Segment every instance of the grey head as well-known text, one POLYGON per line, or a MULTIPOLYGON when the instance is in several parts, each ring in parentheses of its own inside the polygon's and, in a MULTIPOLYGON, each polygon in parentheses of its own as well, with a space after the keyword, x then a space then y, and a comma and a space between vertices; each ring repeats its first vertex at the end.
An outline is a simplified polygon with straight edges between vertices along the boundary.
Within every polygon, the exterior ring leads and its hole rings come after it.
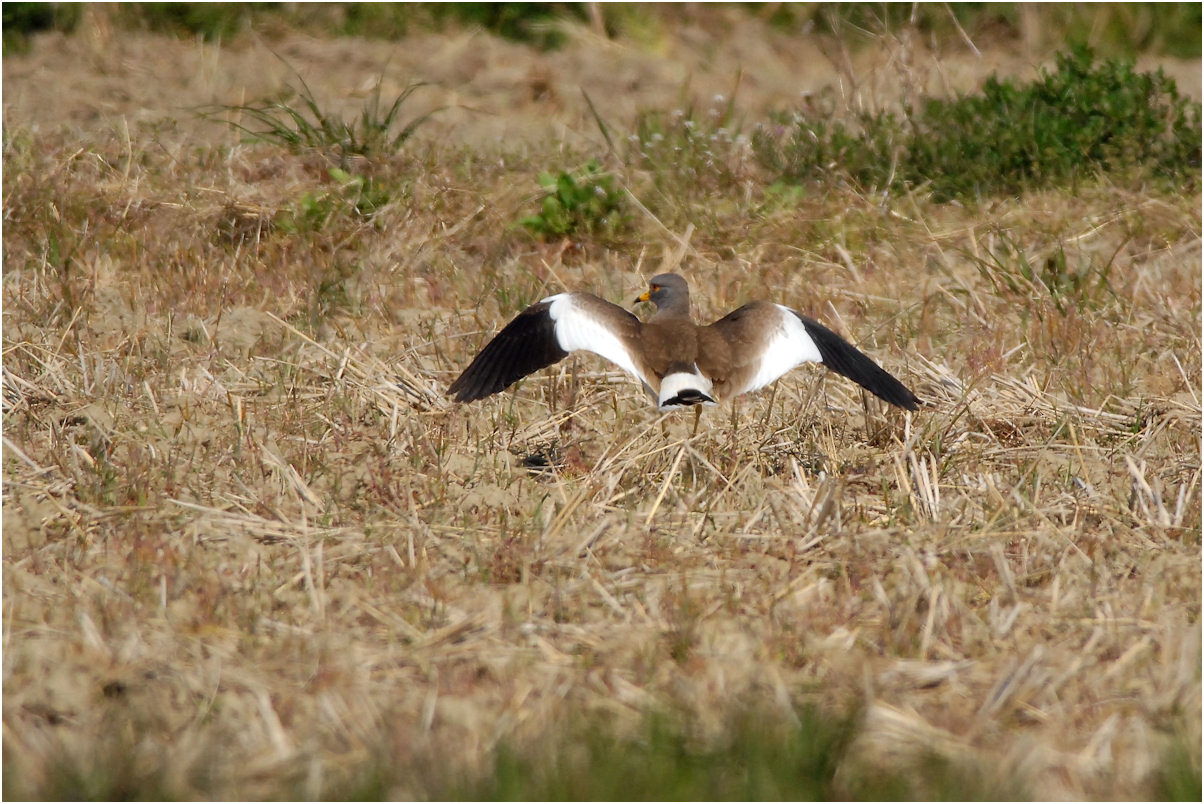
POLYGON ((657 306, 658 314, 679 315, 689 317, 690 313, 689 289, 686 280, 679 275, 671 273, 664 273, 652 277, 649 283, 649 289, 637 298, 635 302, 642 302, 651 301, 657 306))

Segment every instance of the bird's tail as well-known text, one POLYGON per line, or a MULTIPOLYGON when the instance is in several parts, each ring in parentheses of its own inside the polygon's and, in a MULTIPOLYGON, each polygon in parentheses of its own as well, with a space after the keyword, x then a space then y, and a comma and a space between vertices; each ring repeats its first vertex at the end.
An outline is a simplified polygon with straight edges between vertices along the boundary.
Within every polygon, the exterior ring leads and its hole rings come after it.
POLYGON ((717 404, 712 395, 712 383, 698 372, 696 366, 691 370, 668 373, 661 381, 658 402, 660 410, 665 411, 700 404, 717 404))

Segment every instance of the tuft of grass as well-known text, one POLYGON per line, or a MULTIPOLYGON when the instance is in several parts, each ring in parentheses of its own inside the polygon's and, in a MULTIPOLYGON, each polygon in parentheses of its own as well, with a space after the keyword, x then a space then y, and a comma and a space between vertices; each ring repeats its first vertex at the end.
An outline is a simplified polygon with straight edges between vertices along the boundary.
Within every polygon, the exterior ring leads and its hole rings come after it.
POLYGON ((404 103, 426 82, 412 82, 384 109, 381 104, 381 81, 377 83, 357 118, 349 120, 320 106, 306 82, 297 75, 301 88, 294 103, 290 97, 274 102, 221 107, 221 112, 234 113, 249 119, 248 123, 231 120, 227 122, 247 135, 250 140, 277 144, 293 150, 314 149, 336 159, 340 166, 346 168, 351 157, 357 156, 369 158, 396 154, 439 108, 403 121, 401 114, 404 103))
POLYGON ((967 254, 967 259, 978 268, 982 276, 1000 296, 1026 302, 1051 302, 1058 314, 1065 315, 1072 309, 1078 311, 1099 310, 1118 298, 1110 283, 1114 262, 1081 257, 1071 265, 1064 245, 1058 244, 1042 257, 1036 257, 1028 253, 1006 233, 1002 231, 995 240, 996 248, 982 257, 967 254))
POLYGON ((1134 175, 1175 183, 1198 184, 1201 161, 1200 105, 1180 95, 1173 81, 1162 72, 1138 73, 1130 62, 1107 60, 1097 62, 1089 48, 1079 48, 1057 56, 1055 68, 1033 83, 1019 86, 1007 79, 989 78, 980 93, 949 99, 924 99, 917 108, 905 108, 902 116, 886 111, 859 114, 850 125, 808 112, 776 117, 776 126, 762 126, 753 137, 762 162, 783 181, 802 182, 818 180, 835 170, 866 191, 927 189, 937 201, 978 199, 986 196, 1013 195, 1048 186, 1075 186, 1105 173, 1122 179, 1134 175))

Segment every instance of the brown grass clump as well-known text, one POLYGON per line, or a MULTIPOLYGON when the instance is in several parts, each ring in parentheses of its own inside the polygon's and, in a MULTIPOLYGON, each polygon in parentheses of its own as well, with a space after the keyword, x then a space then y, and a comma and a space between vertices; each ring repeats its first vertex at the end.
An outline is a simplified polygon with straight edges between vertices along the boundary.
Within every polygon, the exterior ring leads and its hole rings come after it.
MULTIPOLYGON (((635 211, 631 232, 611 243, 541 243, 513 225, 534 206, 536 172, 583 164, 599 131, 571 91, 515 104, 513 126, 537 133, 552 114, 571 135, 491 143, 485 123, 467 141, 427 138, 400 153, 347 168, 372 182, 349 187, 322 156, 246 142, 178 106, 243 102, 229 87, 277 69, 268 49, 252 44, 232 52, 140 36, 70 59, 54 39, 5 60, 4 229, 4 751, 6 796, 311 797, 440 795, 452 775, 487 772, 498 745, 528 745, 583 712, 630 731, 646 711, 686 712, 704 744, 749 702, 787 719, 802 705, 860 714, 851 757, 888 768, 931 758, 987 768, 1037 798, 1158 797, 1167 755, 1200 744, 1200 200, 1108 184, 985 202, 977 209, 865 197, 838 187, 790 201, 764 196, 750 173, 720 203, 671 195, 635 211), (803 369, 732 410, 708 411, 695 437, 687 419, 659 418, 632 382, 596 359, 572 359, 476 406, 452 406, 441 393, 485 339, 528 301, 566 286, 628 301, 668 255, 679 255, 705 319, 753 297, 788 301, 849 335, 932 405, 913 417, 886 410, 841 380, 803 369), (54 83, 87 71, 89 91, 52 112, 29 101, 49 62, 54 83), (208 72, 166 76, 154 99, 139 77, 193 58, 208 72), (379 788, 364 782, 365 768, 385 769, 379 788)), ((356 42, 277 42, 293 63, 339 65, 307 79, 318 96, 334 97, 377 68, 356 42)), ((663 65, 601 43, 594 62, 555 76, 562 87, 591 84, 613 59, 633 70, 628 88, 589 88, 597 108, 615 111, 634 87, 667 85, 663 65)), ((459 91, 471 94, 518 46, 431 36, 414 44, 416 55, 451 48, 480 62, 459 91)), ((745 80, 748 108, 778 102, 768 66, 765 95, 745 80)), ((614 164, 619 180, 638 197, 643 167, 614 164)))

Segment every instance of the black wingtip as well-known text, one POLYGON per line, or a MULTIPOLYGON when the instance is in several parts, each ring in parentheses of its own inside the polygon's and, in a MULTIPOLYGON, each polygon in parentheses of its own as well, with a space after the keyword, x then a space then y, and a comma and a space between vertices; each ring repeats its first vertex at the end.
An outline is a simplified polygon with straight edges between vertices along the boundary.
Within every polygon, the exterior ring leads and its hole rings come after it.
POLYGON ((455 381, 449 386, 447 393, 455 402, 466 403, 476 401, 500 392, 527 375, 563 359, 568 353, 560 348, 555 333, 555 323, 548 312, 549 303, 540 302, 529 307, 518 315, 489 342, 455 381))
POLYGON ((834 332, 815 321, 799 315, 808 333, 818 348, 825 367, 852 380, 881 399, 895 406, 911 411, 917 411, 922 404, 918 397, 898 380, 870 358, 834 332))

